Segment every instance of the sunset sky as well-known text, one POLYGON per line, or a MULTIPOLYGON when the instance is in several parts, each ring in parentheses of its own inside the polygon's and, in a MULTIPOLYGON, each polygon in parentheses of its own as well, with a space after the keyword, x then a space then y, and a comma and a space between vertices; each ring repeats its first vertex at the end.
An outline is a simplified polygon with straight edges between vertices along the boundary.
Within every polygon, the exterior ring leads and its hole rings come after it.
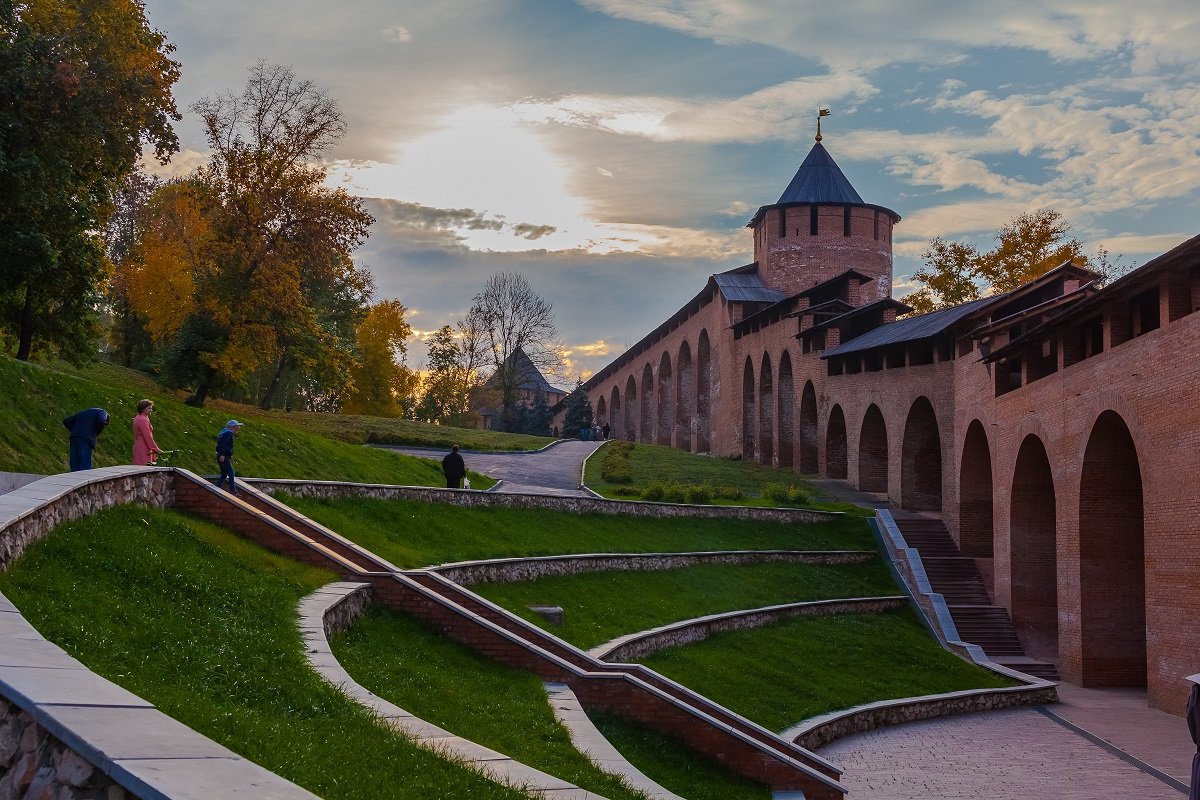
MULTIPOLYGON (((379 296, 400 298, 421 334, 459 319, 489 274, 519 270, 554 305, 570 365, 563 386, 602 367, 701 290, 707 275, 750 262, 751 237, 744 225, 759 206, 775 202, 811 145, 817 107, 829 107, 824 143, 866 202, 889 206, 904 218, 896 230, 897 295, 934 235, 986 244, 997 227, 1023 211, 1052 206, 1065 214, 1090 253, 1100 244, 1140 264, 1200 231, 1200 4, 1192 0, 1085 0, 809 3, 798 0, 426 0, 420 3, 394 0, 145 0, 150 21, 177 46, 184 73, 175 93, 185 118, 178 128, 183 149, 170 168, 183 173, 204 160, 205 142, 189 105, 204 96, 242 87, 249 67, 259 59, 288 66, 332 93, 349 123, 349 133, 332 154, 331 182, 362 196, 378 221, 358 257, 376 276, 379 296)), ((409 362, 420 367, 424 351, 417 345, 409 362)))

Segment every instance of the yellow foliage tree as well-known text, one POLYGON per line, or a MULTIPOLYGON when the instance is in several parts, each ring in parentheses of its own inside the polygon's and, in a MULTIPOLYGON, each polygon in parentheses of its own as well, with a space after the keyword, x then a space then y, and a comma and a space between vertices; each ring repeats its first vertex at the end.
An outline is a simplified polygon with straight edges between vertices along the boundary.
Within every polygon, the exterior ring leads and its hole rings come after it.
POLYGON ((405 318, 407 310, 398 300, 384 300, 372 305, 356 330, 357 336, 358 360, 351 369, 352 386, 343 407, 345 413, 384 416, 400 416, 416 389, 418 381, 417 375, 404 364, 407 351, 407 340, 413 331, 405 318))

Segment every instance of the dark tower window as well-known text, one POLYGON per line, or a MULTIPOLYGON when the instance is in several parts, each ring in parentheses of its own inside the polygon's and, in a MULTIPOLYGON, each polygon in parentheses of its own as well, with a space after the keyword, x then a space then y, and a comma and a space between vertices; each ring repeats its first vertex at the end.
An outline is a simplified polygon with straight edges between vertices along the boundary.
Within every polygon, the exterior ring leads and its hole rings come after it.
POLYGON ((779 237, 782 238, 786 237, 787 222, 786 215, 786 208, 782 206, 779 210, 779 237))
POLYGON ((878 240, 880 235, 879 232, 879 211, 874 212, 874 217, 873 221, 874 225, 874 239, 878 240))
POLYGON ((810 235, 818 235, 818 207, 815 205, 810 206, 810 235))
POLYGON ((844 207, 843 222, 843 236, 847 237, 851 235, 851 208, 848 206, 844 207))

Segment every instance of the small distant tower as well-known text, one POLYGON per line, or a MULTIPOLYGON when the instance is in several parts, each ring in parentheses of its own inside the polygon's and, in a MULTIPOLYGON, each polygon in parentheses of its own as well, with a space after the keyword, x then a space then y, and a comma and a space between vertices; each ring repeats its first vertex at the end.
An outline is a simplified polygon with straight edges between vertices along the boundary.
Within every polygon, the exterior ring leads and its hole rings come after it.
POLYGON ((821 143, 820 118, 830 112, 821 108, 818 118, 815 143, 777 202, 760 208, 748 224, 754 233, 754 253, 760 277, 767 286, 791 293, 798 292, 854 269, 868 277, 858 292, 858 303, 867 303, 890 297, 892 280, 892 229, 901 217, 889 208, 864 202, 821 143))

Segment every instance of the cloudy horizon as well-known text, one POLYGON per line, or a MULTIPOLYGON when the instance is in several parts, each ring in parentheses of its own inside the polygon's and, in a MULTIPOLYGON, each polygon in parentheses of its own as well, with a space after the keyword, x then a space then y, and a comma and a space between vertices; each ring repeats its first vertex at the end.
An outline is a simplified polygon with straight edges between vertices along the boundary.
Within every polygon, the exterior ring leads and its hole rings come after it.
POLYGON ((812 6, 774 0, 441 0, 432 4, 362 0, 336 5, 308 0, 145 0, 150 21, 178 47, 181 152, 169 169, 184 173, 207 157, 201 129, 187 107, 202 97, 240 88, 255 61, 284 64, 331 93, 342 109, 350 131, 330 154, 331 182, 362 197, 377 220, 356 258, 375 273, 379 296, 403 301, 415 331, 428 332, 459 319, 489 274, 519 270, 555 307, 573 378, 600 369, 696 294, 709 274, 750 262, 752 238, 744 226, 757 207, 774 202, 811 146, 818 106, 834 110, 824 121, 825 145, 864 199, 900 213, 895 242, 898 295, 934 235, 987 246, 994 231, 1017 214, 1046 206, 1063 212, 1090 253, 1099 245, 1137 265, 1194 235, 1200 180, 1200 68, 1191 51, 1200 34, 1200 6, 1176 0, 1033 3, 926 2, 812 6))

